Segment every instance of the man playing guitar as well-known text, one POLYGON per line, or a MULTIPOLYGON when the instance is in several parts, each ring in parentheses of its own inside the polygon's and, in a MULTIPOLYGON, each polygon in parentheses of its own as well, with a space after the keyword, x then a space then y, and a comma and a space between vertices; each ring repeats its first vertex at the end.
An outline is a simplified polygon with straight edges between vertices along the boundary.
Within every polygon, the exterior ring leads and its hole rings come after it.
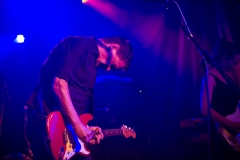
MULTIPOLYGON (((83 124, 83 122, 79 119, 79 115, 87 112, 91 112, 92 108, 93 87, 95 82, 97 67, 102 68, 108 71, 111 70, 119 69, 123 70, 128 68, 130 62, 132 57, 132 48, 127 39, 117 37, 97 39, 93 37, 88 37, 72 36, 64 39, 55 46, 42 66, 40 73, 40 84, 35 89, 33 93, 28 100, 26 104, 29 109, 29 113, 26 130, 28 139, 33 153, 34 160, 50 159, 54 159, 47 146, 49 141, 46 135, 46 116, 55 111, 60 111, 66 122, 70 124, 78 138, 84 142, 93 144, 98 143, 103 139, 103 134, 100 127, 89 127, 83 124), (92 130, 94 130, 98 134, 93 134, 92 130)), ((91 156, 83 156, 78 159, 91 159, 91 156)))

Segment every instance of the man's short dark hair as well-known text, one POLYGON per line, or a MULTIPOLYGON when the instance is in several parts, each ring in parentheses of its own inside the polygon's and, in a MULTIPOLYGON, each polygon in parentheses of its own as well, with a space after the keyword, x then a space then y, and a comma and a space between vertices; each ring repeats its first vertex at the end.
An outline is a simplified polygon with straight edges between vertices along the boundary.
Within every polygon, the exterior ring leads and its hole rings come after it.
POLYGON ((131 45, 127 39, 120 37, 111 37, 107 38, 102 38, 103 42, 107 43, 108 44, 115 43, 120 45, 120 48, 118 52, 117 51, 117 56, 118 56, 120 60, 122 60, 125 64, 124 70, 127 70, 130 64, 132 57, 133 53, 133 49, 131 45))
POLYGON ((224 38, 220 38, 215 45, 213 53, 213 58, 215 62, 217 62, 221 61, 224 56, 225 56, 230 59, 231 58, 233 58, 235 54, 239 54, 240 56, 240 48, 236 43, 232 42, 228 42, 226 38, 222 37, 224 38))

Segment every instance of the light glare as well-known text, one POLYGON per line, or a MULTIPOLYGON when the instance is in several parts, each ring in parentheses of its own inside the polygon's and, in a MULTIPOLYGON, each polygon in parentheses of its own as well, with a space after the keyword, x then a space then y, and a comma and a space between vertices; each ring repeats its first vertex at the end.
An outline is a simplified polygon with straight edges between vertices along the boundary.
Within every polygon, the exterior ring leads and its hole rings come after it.
POLYGON ((13 41, 16 43, 24 43, 25 37, 22 35, 17 35, 16 39, 13 41))
POLYGON ((82 3, 85 3, 89 0, 82 0, 82 3))

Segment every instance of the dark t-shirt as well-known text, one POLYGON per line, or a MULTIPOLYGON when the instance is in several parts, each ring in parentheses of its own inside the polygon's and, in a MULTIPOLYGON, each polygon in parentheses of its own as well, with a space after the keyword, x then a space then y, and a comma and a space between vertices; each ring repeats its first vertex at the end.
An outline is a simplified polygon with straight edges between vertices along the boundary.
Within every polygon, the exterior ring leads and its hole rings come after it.
MULTIPOLYGON (((214 78, 216 83, 216 86, 213 91, 211 105, 214 110, 224 117, 235 112, 237 107, 238 103, 240 97, 238 92, 234 89, 230 87, 223 82, 217 77, 215 75, 211 74, 214 78)), ((235 151, 232 146, 230 146, 228 142, 226 140, 221 134, 220 135, 216 126, 212 126, 211 135, 211 153, 212 159, 224 160, 227 159, 236 160, 234 159, 239 160, 240 156, 239 152, 235 151)), ((228 129, 230 128, 225 128, 228 129)))
POLYGON ((238 92, 232 88, 228 86, 224 83, 218 78, 215 76, 211 74, 214 78, 216 83, 216 86, 213 92, 211 106, 212 104, 212 108, 221 115, 224 116, 226 116, 235 112, 237 107, 240 96, 238 92))
POLYGON ((45 114, 55 110, 59 110, 59 107, 54 96, 51 86, 55 76, 67 81, 72 102, 79 115, 85 111, 86 111, 89 101, 93 95, 93 87, 95 82, 96 76, 96 60, 99 55, 97 44, 95 38, 91 37, 89 38, 77 36, 72 36, 64 39, 59 43, 53 49, 44 63, 41 68, 40 75, 40 85, 35 89, 35 93, 30 97, 27 103, 32 108, 39 112, 42 111, 37 103, 38 97, 36 93, 39 93, 39 89, 41 88, 41 96, 43 109, 45 114))

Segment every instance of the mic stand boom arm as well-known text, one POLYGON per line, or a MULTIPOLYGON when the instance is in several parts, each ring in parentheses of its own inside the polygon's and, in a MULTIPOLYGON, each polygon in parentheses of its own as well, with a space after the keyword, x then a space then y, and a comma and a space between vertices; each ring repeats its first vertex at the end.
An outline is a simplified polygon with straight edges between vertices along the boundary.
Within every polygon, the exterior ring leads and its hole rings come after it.
POLYGON ((231 79, 227 76, 226 75, 221 68, 218 67, 212 58, 209 53, 202 49, 200 46, 193 37, 192 37, 187 28, 184 24, 182 27, 181 25, 181 27, 183 31, 188 37, 195 45, 199 53, 200 53, 204 60, 205 61, 210 64, 212 64, 210 65, 216 68, 216 69, 226 81, 227 85, 231 87, 236 90, 236 91, 240 93, 239 89, 237 87, 236 89, 235 83, 234 85, 231 79))

